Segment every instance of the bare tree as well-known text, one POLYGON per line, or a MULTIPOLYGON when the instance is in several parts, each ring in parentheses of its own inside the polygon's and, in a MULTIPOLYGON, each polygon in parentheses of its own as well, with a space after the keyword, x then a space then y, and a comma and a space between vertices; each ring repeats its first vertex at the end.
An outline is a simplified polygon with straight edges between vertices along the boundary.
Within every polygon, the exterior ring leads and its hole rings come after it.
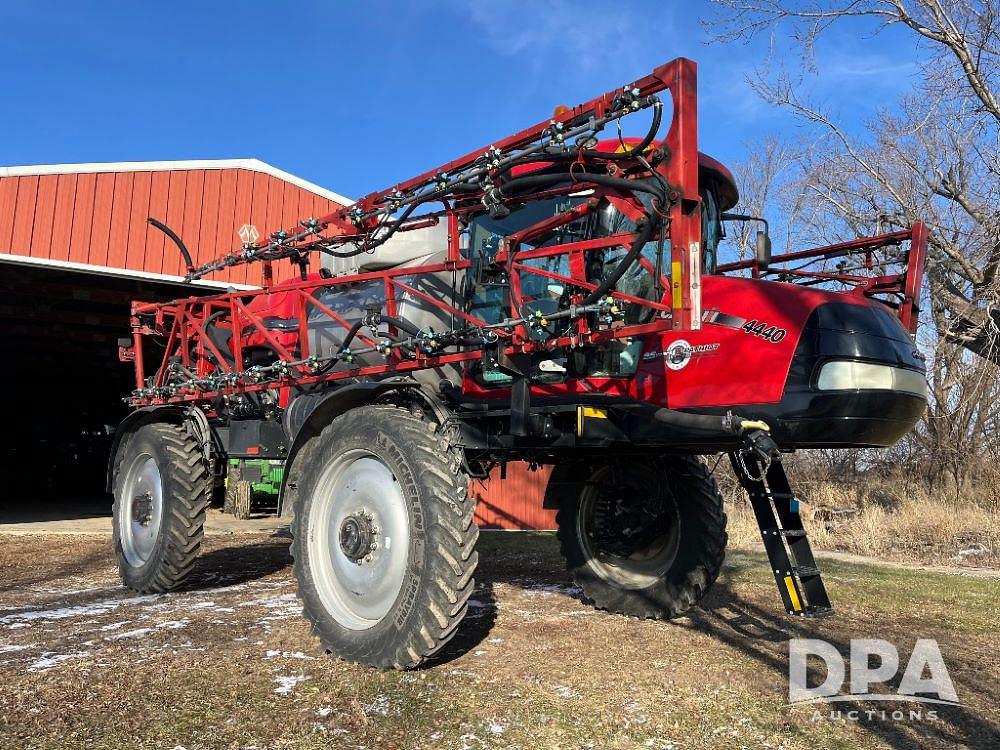
POLYGON ((933 327, 943 340, 959 344, 995 364, 1000 364, 1000 40, 1000 4, 995 0, 715 0, 717 15, 708 25, 720 43, 745 40, 780 27, 789 29, 800 47, 806 69, 813 64, 813 46, 830 28, 849 19, 868 19, 878 31, 895 26, 911 33, 923 55, 922 76, 910 94, 868 123, 864 135, 855 137, 821 107, 805 99, 796 80, 765 65, 750 81, 764 100, 788 108, 815 128, 819 142, 797 161, 797 206, 800 236, 821 241, 900 228, 922 219, 931 227, 928 273, 933 327))

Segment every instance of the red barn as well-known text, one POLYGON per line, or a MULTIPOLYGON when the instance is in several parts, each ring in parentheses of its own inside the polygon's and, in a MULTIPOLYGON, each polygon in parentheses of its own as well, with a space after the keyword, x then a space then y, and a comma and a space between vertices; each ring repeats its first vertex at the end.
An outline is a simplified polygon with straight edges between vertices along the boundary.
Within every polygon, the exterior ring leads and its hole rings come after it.
MULTIPOLYGON (((351 200, 255 159, 0 167, 0 332, 6 347, 2 381, 12 415, 0 448, 6 466, 20 472, 19 492, 7 502, 33 502, 42 495, 79 498, 100 494, 110 432, 127 410, 120 398, 132 388, 131 369, 117 361, 117 338, 128 334, 129 305, 132 299, 157 300, 227 287, 250 288, 262 282, 259 265, 237 266, 190 285, 182 285, 183 261, 170 240, 147 223, 147 216, 159 219, 175 230, 189 246, 196 266, 239 246, 238 229, 249 222, 265 232, 295 225, 300 219, 324 215, 351 200)), ((503 528, 552 528, 552 514, 539 508, 547 471, 530 472, 521 465, 511 467, 506 482, 477 483, 472 489, 480 498, 478 518, 482 525, 503 528)), ((277 270, 278 279, 293 272, 277 270)))
POLYGON ((303 217, 322 215, 350 200, 256 160, 238 160, 91 164, 0 167, 0 338, 5 346, 2 381, 7 398, 8 428, 0 442, 0 454, 9 470, 18 471, 18 479, 7 483, 6 502, 35 502, 39 496, 85 497, 100 493, 110 430, 127 411, 120 398, 133 387, 129 367, 117 361, 117 338, 128 334, 131 299, 168 299, 187 294, 220 290, 229 285, 248 288, 260 282, 260 268, 241 266, 194 285, 182 285, 182 259, 173 244, 145 220, 151 216, 167 223, 185 239, 198 263, 240 246, 236 230, 244 223, 256 223, 261 229, 292 225, 303 217))

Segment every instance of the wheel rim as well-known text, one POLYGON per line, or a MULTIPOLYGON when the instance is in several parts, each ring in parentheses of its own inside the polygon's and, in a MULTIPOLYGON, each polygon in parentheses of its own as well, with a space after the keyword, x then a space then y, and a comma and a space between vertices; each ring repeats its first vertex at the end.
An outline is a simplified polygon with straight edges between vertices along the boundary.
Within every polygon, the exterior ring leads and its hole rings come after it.
POLYGON ((162 519, 163 495, 161 474, 154 458, 149 453, 142 453, 133 460, 127 472, 119 503, 119 535, 123 553, 128 563, 134 567, 141 567, 150 559, 158 537, 162 519))
POLYGON ((676 559, 680 540, 680 513, 673 493, 658 484, 659 476, 628 478, 625 482, 617 481, 611 469, 604 469, 587 484, 582 494, 576 520, 576 533, 589 567, 597 576, 618 587, 630 589, 647 588, 665 577, 676 559), (647 525, 631 550, 611 549, 601 538, 618 531, 605 529, 610 506, 620 495, 631 495, 638 505, 646 507, 647 525), (648 511, 649 503, 655 503, 655 513, 648 511))
POLYGON ((407 504, 402 487, 387 465, 368 451, 359 450, 349 452, 333 460, 323 471, 317 484, 308 525, 308 555, 316 586, 325 609, 340 625, 352 630, 365 630, 381 622, 391 609, 401 590, 408 562, 410 534, 407 504))

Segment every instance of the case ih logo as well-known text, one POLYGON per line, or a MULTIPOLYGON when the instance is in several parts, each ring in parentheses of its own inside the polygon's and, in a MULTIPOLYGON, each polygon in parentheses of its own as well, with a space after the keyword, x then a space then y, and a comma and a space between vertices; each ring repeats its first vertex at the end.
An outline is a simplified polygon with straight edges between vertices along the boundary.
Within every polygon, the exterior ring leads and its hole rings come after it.
MULTIPOLYGON (((894 693, 888 692, 870 692, 872 685, 888 685, 897 675, 900 668, 899 653, 894 645, 882 639, 851 639, 849 693, 842 692, 847 675, 845 660, 833 644, 817 639, 791 639, 789 649, 789 705, 851 702, 907 702, 936 705, 959 705, 958 697, 937 643, 933 638, 917 640, 894 693), (819 658, 825 665, 825 675, 818 685, 810 686, 809 657, 819 658)), ((852 709, 840 711, 831 711, 829 717, 856 721, 864 714, 869 720, 877 716, 898 721, 905 719, 937 719, 935 711, 892 711, 852 709)), ((813 720, 826 715, 816 710, 813 720)))

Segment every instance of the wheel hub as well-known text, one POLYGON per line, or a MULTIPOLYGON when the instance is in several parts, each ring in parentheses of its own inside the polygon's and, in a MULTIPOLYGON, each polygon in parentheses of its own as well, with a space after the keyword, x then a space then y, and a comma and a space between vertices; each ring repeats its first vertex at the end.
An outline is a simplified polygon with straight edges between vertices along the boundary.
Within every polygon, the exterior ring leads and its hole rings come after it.
POLYGON ((341 551, 353 562, 360 565, 367 559, 369 560, 376 547, 375 539, 378 532, 370 515, 362 511, 346 517, 340 526, 339 539, 341 551))
POLYGON ((148 526, 152 517, 153 503, 152 495, 149 491, 133 497, 131 511, 133 520, 137 522, 142 526, 148 526))
POLYGON ((664 532, 664 522, 669 523, 661 503, 657 501, 655 491, 645 487, 630 487, 628 495, 615 488, 606 488, 605 493, 596 504, 593 521, 595 542, 602 551, 620 557, 628 557, 649 545, 664 532))

